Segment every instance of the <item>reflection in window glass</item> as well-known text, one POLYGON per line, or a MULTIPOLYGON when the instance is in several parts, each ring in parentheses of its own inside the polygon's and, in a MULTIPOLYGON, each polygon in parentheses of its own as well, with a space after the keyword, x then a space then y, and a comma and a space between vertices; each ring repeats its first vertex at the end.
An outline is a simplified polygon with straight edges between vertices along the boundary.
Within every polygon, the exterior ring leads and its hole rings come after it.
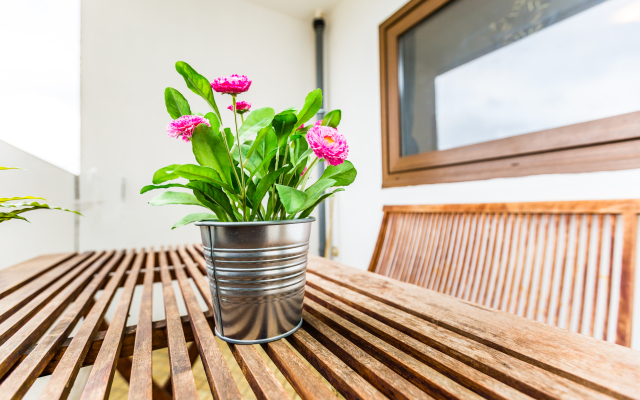
POLYGON ((0 67, 0 117, 2 121, 1 140, 74 174, 79 174, 80 168, 80 0, 47 1, 43 0, 3 1, 0 17, 0 51, 3 61, 0 67))
POLYGON ((640 110, 640 11, 640 0, 553 0, 549 1, 509 0, 458 0, 451 3, 403 35, 399 41, 399 77, 401 104, 402 156, 436 150, 443 150, 640 110))

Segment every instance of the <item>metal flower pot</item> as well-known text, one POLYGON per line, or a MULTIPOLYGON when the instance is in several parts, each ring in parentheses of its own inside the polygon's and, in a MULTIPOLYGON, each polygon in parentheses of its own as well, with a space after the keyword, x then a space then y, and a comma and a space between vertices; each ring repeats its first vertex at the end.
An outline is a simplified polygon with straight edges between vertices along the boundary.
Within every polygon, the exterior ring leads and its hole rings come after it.
POLYGON ((238 344, 252 344, 265 343, 283 338, 295 332, 301 325, 311 224, 315 218, 296 220, 253 222, 232 222, 204 221, 196 223, 200 227, 213 303, 216 335, 227 342, 238 344))

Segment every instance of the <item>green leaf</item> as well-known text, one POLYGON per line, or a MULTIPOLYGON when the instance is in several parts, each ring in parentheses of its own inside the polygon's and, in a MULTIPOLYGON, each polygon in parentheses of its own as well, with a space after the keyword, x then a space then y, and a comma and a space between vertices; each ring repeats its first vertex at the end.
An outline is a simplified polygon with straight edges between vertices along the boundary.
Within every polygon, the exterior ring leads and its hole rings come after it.
POLYGON ((191 115, 191 111, 189 105, 187 101, 181 93, 177 90, 167 86, 164 93, 165 97, 165 104, 168 112, 173 119, 176 119, 184 115, 191 115))
POLYGON ((328 126, 333 128, 337 128, 341 120, 341 110, 333 110, 325 115, 322 121, 321 125, 324 126, 328 126))
POLYGON ((227 143, 229 149, 231 149, 234 145, 235 138, 230 128, 226 127, 228 128, 224 128, 224 132, 227 143))
POLYGON ((153 184, 158 184, 175 179, 179 178, 179 175, 174 174, 173 171, 178 168, 182 164, 174 164, 160 169, 155 172, 152 181, 153 184))
POLYGON ((256 134, 271 123, 275 116, 275 112, 272 108, 266 107, 255 110, 250 113, 238 131, 239 136, 241 140, 254 134, 256 134))
POLYGON ((145 186, 141 189, 140 194, 142 194, 152 190, 173 187, 186 187, 185 185, 176 183, 170 183, 172 184, 156 185, 149 185, 145 186))
POLYGON ((276 115, 273 120, 272 125, 277 136, 279 145, 283 145, 286 141, 293 129, 297 121, 297 118, 295 114, 291 112, 287 112, 276 115))
POLYGON ((183 76, 188 88, 201 97, 209 104, 219 117, 220 114, 215 101, 210 83, 206 78, 199 74, 188 64, 179 60, 175 65, 176 71, 183 76))
MULTIPOLYGON (((257 175, 260 179, 263 175, 257 169, 263 160, 259 153, 253 152, 251 156, 248 155, 254 143, 253 141, 247 141, 241 145, 244 166, 252 175, 255 171, 257 175)), ((234 159, 239 162, 239 155, 236 147, 233 155, 234 159)))
POLYGON ((226 194, 218 188, 205 182, 198 181, 188 182, 187 187, 193 189, 196 196, 200 201, 199 193, 205 197, 207 201, 220 206, 231 220, 236 221, 232 206, 226 194))
POLYGON ((282 203, 285 208, 288 214, 294 214, 302 210, 308 198, 307 194, 301 191, 291 187, 282 185, 276 184, 276 188, 280 197, 282 203))
POLYGON ((220 122, 218 118, 212 111, 208 113, 203 116, 210 122, 211 127, 214 132, 219 132, 220 130, 220 122))
POLYGON ((181 177, 192 181, 194 180, 207 182, 215 186, 222 187, 231 192, 237 195, 239 195, 232 187, 224 183, 216 170, 210 167, 194 165, 195 164, 185 164, 176 169, 174 173, 179 175, 181 177))
POLYGON ((252 215, 250 220, 253 220, 257 212, 264 197, 269 190, 279 177, 288 170, 292 166, 286 165, 277 170, 269 173, 264 177, 260 180, 252 197, 251 202, 253 206, 253 210, 252 215))
POLYGON ((325 170, 323 174, 320 179, 330 178, 336 180, 335 186, 347 186, 351 184, 355 180, 357 173, 356 169, 350 161, 345 161, 341 164, 336 166, 328 166, 325 170))
POLYGON ((272 149, 267 155, 261 162, 258 166, 251 174, 249 178, 249 180, 250 180, 255 176, 257 172, 263 172, 262 170, 265 165, 268 165, 272 158, 276 155, 277 149, 272 149))
POLYGON ((210 127, 205 124, 200 124, 195 129, 191 140, 193 151, 197 161, 201 166, 210 167, 216 170, 222 179, 222 181, 230 186, 232 185, 231 174, 231 165, 224 141, 225 140, 220 133, 215 131, 210 127))
POLYGON ((42 200, 46 200, 45 198, 39 197, 27 196, 23 196, 25 197, 18 197, 4 198, 0 198, 0 203, 9 202, 9 201, 26 200, 33 200, 37 199, 42 200))
POLYGON ((205 206, 200 202, 198 201, 196 197, 191 194, 182 192, 177 192, 167 191, 153 198, 149 203, 154 206, 171 205, 177 204, 186 205, 192 205, 205 206))
POLYGON ((298 218, 301 219, 307 218, 317 206, 318 205, 323 201, 330 197, 331 197, 337 193, 346 190, 343 188, 339 188, 330 193, 326 193, 318 198, 314 204, 309 207, 308 207, 302 212, 298 218))
POLYGON ((193 213, 185 216, 178 221, 172 226, 172 230, 179 227, 195 222, 212 220, 216 221, 219 219, 215 215, 208 213, 193 213))
POLYGON ((253 154, 253 153, 258 147, 261 144, 269 130, 273 129, 272 128, 271 126, 267 125, 267 126, 260 130, 252 145, 251 146, 251 147, 247 153, 246 157, 250 158, 253 154))
POLYGON ((307 95, 304 106, 297 115, 297 121, 294 128, 297 128, 315 116, 320 109, 322 105, 322 91, 319 89, 315 89, 307 95))
POLYGON ((321 179, 315 182, 315 183, 305 190, 305 193, 308 197, 307 201, 301 209, 305 209, 315 203, 315 202, 322 194, 325 190, 335 185, 336 181, 333 179, 321 179))

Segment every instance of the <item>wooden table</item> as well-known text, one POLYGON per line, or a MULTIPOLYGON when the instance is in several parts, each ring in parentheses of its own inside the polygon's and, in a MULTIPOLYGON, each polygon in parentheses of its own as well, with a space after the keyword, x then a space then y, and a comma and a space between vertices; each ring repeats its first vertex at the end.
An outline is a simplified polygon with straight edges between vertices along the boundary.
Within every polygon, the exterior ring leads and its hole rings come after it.
MULTIPOLYGON (((335 399, 335 390, 348 399, 500 398, 505 399, 546 398, 597 398, 640 399, 640 352, 562 330, 312 256, 309 265, 303 327, 291 337, 262 346, 266 353, 302 399, 335 399)), ((211 313, 199 305, 200 293, 211 310, 211 306, 201 250, 197 245, 162 251, 116 251, 42 256, 0 272, 0 399, 21 398, 39 376, 51 375, 40 397, 48 400, 66 397, 82 365, 93 365, 81 398, 100 399, 108 397, 116 368, 130 382, 129 399, 169 398, 190 399, 198 398, 191 363, 200 355, 214 399, 237 399, 242 398, 213 334, 211 313), (171 379, 163 388, 152 380, 152 350, 167 347, 169 352, 171 379), (166 320, 152 322, 152 283, 161 281, 166 320), (136 285, 142 288, 139 316, 136 326, 125 326, 136 285), (103 318, 112 301, 117 303, 109 325, 103 318), (178 300, 183 298, 188 315, 179 315, 178 300), (73 338, 68 336, 81 319, 73 338)), ((254 346, 229 346, 257 399, 290 398, 254 346)))

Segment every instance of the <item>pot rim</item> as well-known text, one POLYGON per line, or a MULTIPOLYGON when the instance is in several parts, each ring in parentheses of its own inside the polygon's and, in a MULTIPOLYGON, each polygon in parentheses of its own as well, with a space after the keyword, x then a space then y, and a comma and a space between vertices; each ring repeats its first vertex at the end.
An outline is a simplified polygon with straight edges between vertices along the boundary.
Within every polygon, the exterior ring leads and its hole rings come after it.
POLYGON ((286 220, 264 221, 238 222, 227 222, 208 220, 194 222, 196 226, 220 226, 224 227, 247 226, 255 226, 276 225, 291 224, 311 222, 316 220, 315 216, 303 219, 286 220))

